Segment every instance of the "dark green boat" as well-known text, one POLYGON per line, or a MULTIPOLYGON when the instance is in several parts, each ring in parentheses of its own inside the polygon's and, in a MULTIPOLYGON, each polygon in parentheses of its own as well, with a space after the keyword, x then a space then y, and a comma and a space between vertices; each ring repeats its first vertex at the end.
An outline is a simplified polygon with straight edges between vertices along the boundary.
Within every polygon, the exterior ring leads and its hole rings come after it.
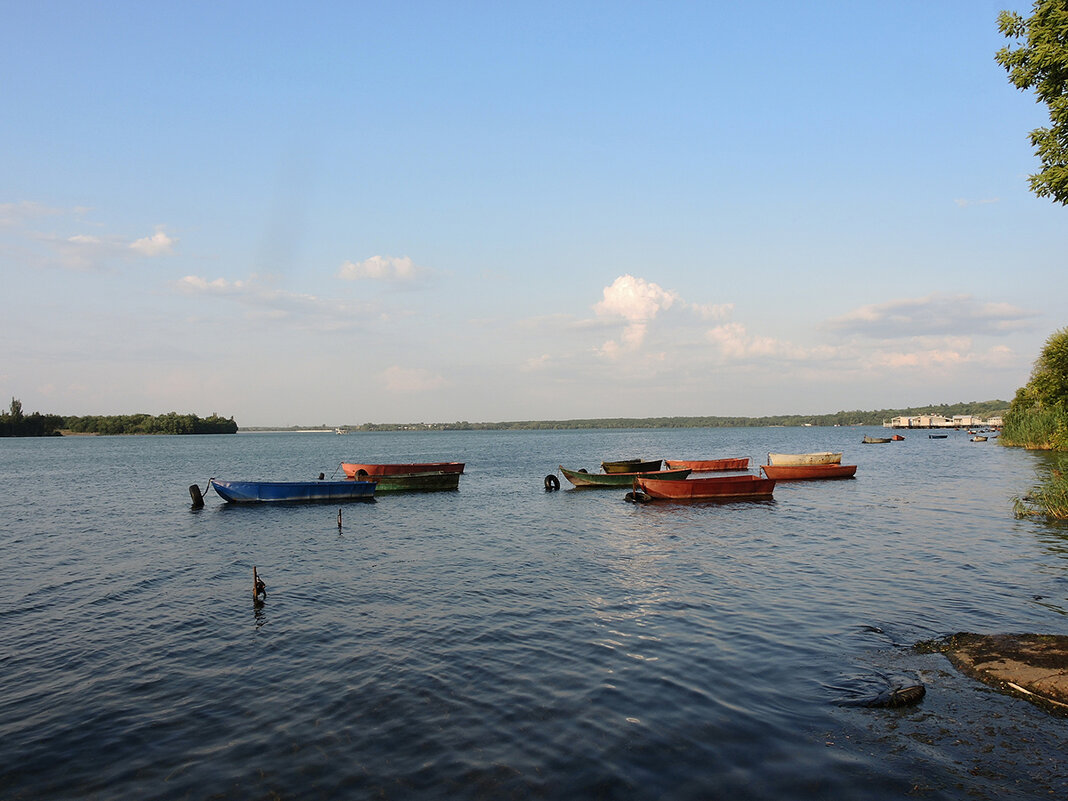
POLYGON ((453 472, 434 471, 430 472, 399 474, 391 474, 370 476, 362 480, 376 483, 375 493, 406 492, 424 492, 457 490, 461 473, 453 472))
POLYGON ((627 488, 633 486, 635 477, 647 477, 663 479, 685 479, 692 471, 688 468, 684 469, 644 472, 610 473, 589 473, 582 470, 571 470, 558 466, 561 472, 576 488, 627 488))

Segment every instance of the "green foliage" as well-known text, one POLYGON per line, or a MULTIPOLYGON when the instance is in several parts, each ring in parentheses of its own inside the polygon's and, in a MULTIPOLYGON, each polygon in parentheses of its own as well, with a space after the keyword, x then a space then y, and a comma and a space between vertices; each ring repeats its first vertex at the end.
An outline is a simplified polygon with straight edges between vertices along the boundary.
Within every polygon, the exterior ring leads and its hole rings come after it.
POLYGON ((1034 0, 1032 16, 1025 18, 1014 12, 1002 11, 998 18, 999 29, 1006 37, 1020 44, 1016 49, 1006 46, 997 52, 996 60, 1008 73, 1010 81, 1021 90, 1034 89, 1038 100, 1047 105, 1051 124, 1049 128, 1038 128, 1030 133, 1030 139, 1043 166, 1040 172, 1030 177, 1031 189, 1038 197, 1049 197, 1062 204, 1068 204, 1068 2, 1064 0, 1034 0))
POLYGON ((66 428, 74 433, 115 434, 214 434, 237 433, 238 427, 231 416, 229 420, 214 414, 204 420, 193 414, 178 415, 175 411, 164 415, 156 416, 142 414, 111 416, 66 417, 66 428))
POLYGON ((1027 495, 1014 497, 1015 512, 1017 517, 1036 516, 1063 520, 1068 518, 1068 476, 1065 471, 1068 467, 1068 460, 1062 459, 1056 468, 1051 468, 1038 484, 1027 495))
POLYGON ((1002 444, 1038 449, 1068 450, 1068 326, 1050 335, 1039 357, 1035 362, 1029 382, 1018 390, 1006 416, 1002 438, 1002 444))
POLYGON ((22 414, 22 403, 13 398, 9 414, 0 414, 0 436, 48 436, 57 435, 63 430, 86 434, 217 434, 237 433, 238 427, 231 416, 228 420, 215 414, 203 419, 191 414, 179 415, 174 412, 159 416, 143 414, 108 416, 63 417, 58 415, 22 414))

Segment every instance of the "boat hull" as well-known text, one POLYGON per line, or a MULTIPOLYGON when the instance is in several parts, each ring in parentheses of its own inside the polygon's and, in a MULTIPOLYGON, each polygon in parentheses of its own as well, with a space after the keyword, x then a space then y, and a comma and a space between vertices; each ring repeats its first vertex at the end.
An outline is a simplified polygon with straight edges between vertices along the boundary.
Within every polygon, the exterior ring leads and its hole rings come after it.
POLYGON ((347 477, 354 478, 362 469, 363 475, 372 476, 395 475, 422 473, 455 473, 460 474, 464 472, 465 463, 455 462, 441 462, 437 463, 368 464, 341 463, 341 467, 347 477))
POLYGON ((609 473, 616 474, 625 473, 629 474, 651 472, 660 470, 662 462, 660 459, 644 461, 639 459, 633 460, 605 461, 600 464, 605 473, 609 473))
POLYGON ((370 478, 376 485, 376 494, 396 492, 428 492, 457 490, 461 474, 460 472, 430 472, 403 474, 394 474, 375 476, 370 478))
POLYGON ((726 476, 689 479, 678 481, 669 481, 643 476, 636 478, 638 488, 653 500, 722 500, 772 498, 775 480, 750 474, 743 476, 726 476))
POLYGON ((229 503, 266 503, 327 501, 334 502, 356 500, 373 500, 375 489, 374 482, 345 480, 339 481, 299 481, 293 482, 271 481, 225 481, 212 478, 210 484, 220 497, 229 503))
POLYGON ((855 475, 857 465, 835 465, 765 465, 760 468, 766 476, 777 481, 786 480, 807 480, 851 478, 855 475))
POLYGON ((558 470, 577 488, 628 488, 633 486, 636 478, 650 476, 669 481, 678 481, 683 480, 691 473, 689 469, 658 471, 650 473, 589 473, 567 469, 560 466, 558 470))
POLYGON ((891 442, 891 438, 884 438, 865 436, 862 440, 862 444, 885 444, 891 442))
POLYGON ((737 470, 748 470, 749 458, 725 458, 712 460, 664 460, 669 469, 689 468, 693 472, 707 472, 737 470))
POLYGON ((842 453, 824 452, 794 454, 768 453, 768 465, 797 465, 820 464, 841 464, 842 453))

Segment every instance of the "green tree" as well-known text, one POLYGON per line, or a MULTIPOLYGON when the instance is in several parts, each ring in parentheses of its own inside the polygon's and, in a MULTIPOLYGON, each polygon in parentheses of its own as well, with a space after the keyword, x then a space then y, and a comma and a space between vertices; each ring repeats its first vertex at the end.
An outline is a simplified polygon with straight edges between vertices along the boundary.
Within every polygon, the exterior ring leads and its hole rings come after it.
POLYGON ((1051 334, 1034 364, 1029 382, 1017 391, 1005 420, 1002 444, 1057 450, 1068 450, 1068 326, 1051 334))
POLYGON ((1050 335, 1033 366, 1030 379, 1026 385, 1018 390, 1012 404, 1013 410, 1037 408, 1046 409, 1057 407, 1068 408, 1068 326, 1050 335))
POLYGON ((1019 43, 1019 47, 1006 46, 997 52, 996 60, 1008 73, 1010 81, 1021 90, 1034 89, 1039 100, 1048 106, 1051 125, 1047 128, 1037 128, 1029 134, 1043 169, 1030 177, 1031 190, 1039 197, 1049 197, 1062 204, 1068 204, 1068 0, 1034 0, 1032 16, 1025 18, 1016 12, 1002 11, 998 18, 999 29, 1006 37, 1019 43))

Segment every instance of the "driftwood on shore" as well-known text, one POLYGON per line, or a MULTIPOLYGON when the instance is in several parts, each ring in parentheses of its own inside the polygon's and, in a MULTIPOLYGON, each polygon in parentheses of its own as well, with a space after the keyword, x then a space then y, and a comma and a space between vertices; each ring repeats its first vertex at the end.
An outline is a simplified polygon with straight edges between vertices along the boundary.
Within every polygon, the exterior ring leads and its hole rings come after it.
POLYGON ((920 651, 943 653, 958 670, 1003 692, 1024 698, 1052 712, 1068 715, 1068 635, 1012 634, 984 635, 968 633, 959 633, 942 639, 916 644, 920 651))

